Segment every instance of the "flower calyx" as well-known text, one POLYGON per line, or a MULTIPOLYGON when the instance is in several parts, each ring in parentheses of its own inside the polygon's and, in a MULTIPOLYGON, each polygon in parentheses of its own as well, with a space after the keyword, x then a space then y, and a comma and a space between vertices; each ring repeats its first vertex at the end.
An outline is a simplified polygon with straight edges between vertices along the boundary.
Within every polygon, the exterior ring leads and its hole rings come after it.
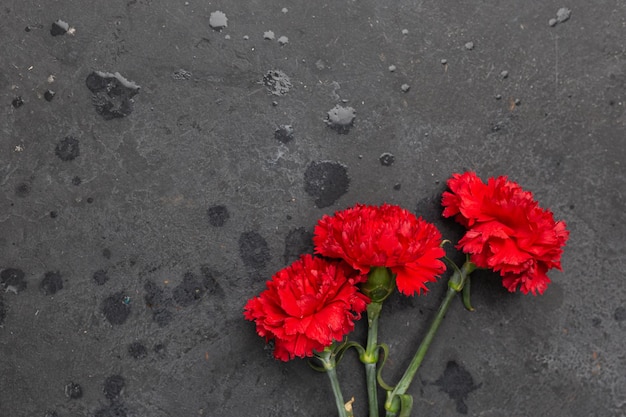
POLYGON ((360 287, 362 293, 369 297, 372 303, 381 303, 392 293, 395 288, 395 273, 394 275, 388 267, 372 267, 371 268, 368 274, 367 281, 361 284, 360 287))

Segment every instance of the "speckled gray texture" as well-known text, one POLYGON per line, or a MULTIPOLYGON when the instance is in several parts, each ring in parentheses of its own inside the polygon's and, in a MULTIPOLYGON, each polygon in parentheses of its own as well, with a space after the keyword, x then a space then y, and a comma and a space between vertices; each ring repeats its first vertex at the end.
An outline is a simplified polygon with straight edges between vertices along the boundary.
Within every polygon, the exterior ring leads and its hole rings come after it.
MULTIPOLYGON (((434 222, 448 239, 457 240, 461 229, 440 217, 439 199, 449 175, 470 168, 483 176, 506 175, 534 193, 539 201, 567 223, 572 233, 563 257, 563 272, 552 271, 553 282, 541 298, 508 293, 491 274, 477 274, 473 282, 475 313, 453 305, 410 392, 415 395, 415 416, 457 416, 465 409, 468 416, 625 416, 626 260, 626 127, 626 6, 622 0, 551 2, 447 2, 426 1, 290 2, 287 14, 277 1, 184 2, 137 0, 33 2, 8 0, 0 10, 0 104, 0 269, 19 285, 0 290, 0 416, 8 416, 178 416, 334 416, 327 378, 310 370, 304 361, 276 362, 241 312, 246 300, 260 292, 273 273, 295 257, 294 248, 310 250, 309 238, 317 218, 356 203, 397 203, 434 222), (85 80, 91 72, 119 73, 141 86, 130 115, 107 120, 96 113, 85 80), (329 206, 305 190, 306 184, 337 184, 332 178, 305 178, 306 170, 326 160, 345 168, 344 188, 327 190, 329 206), (358 116, 350 131, 339 136, 323 118, 336 105, 353 108, 358 116), (258 81, 273 68, 288 74, 292 86, 286 95, 273 95, 258 81), (228 15, 228 26, 217 32, 208 23, 216 9, 228 15), (573 12, 567 22, 551 27, 546 23, 564 5, 573 12), (73 32, 52 37, 49 28, 59 18, 71 25, 73 32), (290 141, 276 140, 276 127, 289 125, 297 132, 290 141), (268 27, 290 40, 288 45, 262 40, 268 27), (463 397, 452 396, 445 385, 457 380, 464 384, 463 397), (383 167, 378 158, 385 152, 395 156, 394 164, 383 167), (69 398, 64 389, 80 385, 81 398, 69 398), (194 77, 173 78, 182 67, 194 77), (470 52, 462 46, 471 39, 478 46, 470 52), (48 89, 57 93, 51 102, 43 97, 48 89)), ((442 295, 443 283, 432 285, 429 295, 411 299, 394 294, 383 310, 381 339, 390 343, 392 356, 384 375, 391 383, 400 376, 442 295)), ((356 415, 365 415, 361 368, 351 354, 339 370, 346 396, 356 395, 356 415)))

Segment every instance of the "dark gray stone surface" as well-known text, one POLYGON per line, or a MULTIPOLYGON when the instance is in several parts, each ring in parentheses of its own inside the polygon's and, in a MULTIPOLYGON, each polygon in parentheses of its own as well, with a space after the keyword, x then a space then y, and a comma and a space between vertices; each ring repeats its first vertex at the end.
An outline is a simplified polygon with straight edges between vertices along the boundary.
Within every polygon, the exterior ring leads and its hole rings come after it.
MULTIPOLYGON (((483 177, 506 175, 534 193, 539 201, 568 223, 571 235, 563 257, 564 272, 551 272, 553 282, 541 298, 508 293, 491 274, 478 274, 473 282, 475 313, 466 313, 459 302, 453 305, 410 392, 415 396, 415 416, 626 416, 626 288, 624 284, 626 219, 626 5, 623 0, 500 2, 373 1, 325 2, 129 0, 40 2, 8 0, 0 7, 0 270, 6 272, 0 291, 0 416, 331 416, 336 412, 325 376, 311 371, 304 361, 277 362, 242 314, 243 304, 263 289, 265 280, 295 257, 294 248, 310 249, 306 240, 319 216, 357 203, 399 203, 438 225, 448 239, 458 239, 461 230, 440 217, 439 197, 451 173, 473 169, 483 177), (356 116, 346 133, 327 125, 328 111, 336 105, 353 108, 356 116), (94 95, 85 82, 92 72, 121 76, 94 95), (262 78, 272 70, 286 75, 291 85, 279 84, 281 94, 271 94, 262 78), (334 178, 332 172, 306 172, 329 163, 344 168, 348 177, 334 178), (208 23, 215 10, 225 13, 229 24, 219 31, 208 23), (561 8, 571 9, 570 18, 551 27, 549 23, 561 8), (293 140, 277 140, 275 133, 282 126, 291 126, 293 140), (57 19, 69 24, 67 34, 50 35, 57 19), (262 37, 269 30, 290 40, 285 45, 262 37), (111 119, 99 114, 109 105, 118 110, 111 119), (384 153, 394 155, 393 165, 380 164, 384 153)), ((441 281, 426 296, 410 299, 395 294, 383 310, 381 340, 389 342, 393 355, 384 376, 392 381, 400 376, 439 301, 444 285, 441 281)), ((357 395, 356 415, 365 416, 361 366, 350 356, 339 370, 346 396, 357 395)))

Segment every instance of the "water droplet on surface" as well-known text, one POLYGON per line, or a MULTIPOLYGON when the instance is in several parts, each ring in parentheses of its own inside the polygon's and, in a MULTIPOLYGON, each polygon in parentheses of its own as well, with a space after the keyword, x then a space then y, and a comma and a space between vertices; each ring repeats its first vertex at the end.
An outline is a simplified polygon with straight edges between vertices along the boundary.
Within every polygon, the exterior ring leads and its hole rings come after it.
POLYGON ((191 72, 184 69, 175 70, 171 77, 176 80, 188 80, 192 77, 192 73, 191 72))
POLYGON ((350 107, 344 107, 339 105, 335 105, 332 109, 327 112, 327 117, 325 121, 327 125, 341 134, 347 134, 353 125, 354 120, 356 116, 355 108, 350 107))
POLYGON ((107 271, 103 269, 102 269, 95 272, 94 273, 92 277, 96 284, 100 286, 105 284, 109 279, 108 274, 107 276, 107 271))
POLYGON ((135 359, 141 359, 145 358, 148 354, 147 348, 140 342, 132 342, 128 347, 128 351, 129 355, 135 359))
POLYGON ((52 100, 56 94, 53 90, 52 90, 49 89, 44 92, 44 96, 45 100, 49 102, 52 101, 52 100))
POLYGON ((58 271, 56 272, 50 271, 46 273, 39 286, 44 295, 53 295, 57 292, 63 288, 63 282, 62 277, 58 271))
POLYGON ((262 77, 261 84, 265 85, 270 93, 273 95, 281 96, 287 93, 291 89, 292 85, 289 77, 282 71, 273 69, 275 70, 270 70, 262 77))
POLYGON ((286 265, 298 259, 302 255, 307 253, 312 254, 314 249, 312 239, 314 235, 303 227, 290 230, 285 239, 284 261, 286 265))
POLYGON ((395 162, 395 158, 393 154, 386 152, 382 154, 381 154, 379 158, 381 165, 386 166, 390 166, 395 162))
POLYGON ((124 78, 119 72, 111 73, 98 71, 94 71, 86 78, 86 86, 93 94, 92 101, 97 113, 101 115, 106 120, 128 116, 133 110, 133 97, 140 91, 140 86, 135 83, 124 78))
POLYGON ((22 270, 15 268, 6 268, 0 272, 0 283, 3 287, 5 291, 11 291, 16 294, 26 289, 27 287, 27 282, 25 279, 25 274, 22 270))
POLYGON ((286 8, 282 8, 281 12, 283 13, 287 13, 288 11, 288 9, 286 8))
POLYGON ((230 217, 227 207, 222 205, 214 205, 207 210, 207 214, 209 219, 210 224, 215 227, 222 227, 230 217))
POLYGON ((464 44, 466 50, 473 50, 474 48, 474 43, 472 42, 467 42, 466 44, 465 42, 465 46, 464 44))
POLYGON ((407 84, 402 84, 401 86, 401 90, 405 93, 409 91, 410 90, 410 86, 407 84))
POLYGON ((404 35, 408 35, 409 32, 408 29, 402 29, 401 33, 404 35))
POLYGON ((441 59, 441 61, 440 61, 442 65, 446 65, 447 63, 447 59, 441 59))
POLYGON ((24 103, 24 102, 21 96, 17 96, 19 97, 15 97, 12 101, 12 105, 14 108, 18 108, 22 106, 24 103))
POLYGON ((265 33, 264 31, 263 38, 266 40, 271 40, 275 39, 275 35, 273 31, 266 31, 265 33))
POLYGON ((209 23, 210 26, 215 30, 219 31, 226 27, 227 27, 227 22, 228 20, 224 12, 219 11, 215 11, 210 14, 209 23))
POLYGON ((504 71, 501 71, 500 75, 502 79, 504 79, 508 78, 509 74, 510 73, 506 70, 502 70, 504 71))
POLYGON ((283 143, 287 143, 293 140, 294 138, 293 134, 294 132, 293 127, 290 125, 282 125, 277 129, 275 130, 274 134, 274 138, 278 140, 283 143))
POLYGON ((80 153, 79 146, 79 141, 71 136, 67 136, 58 143, 55 148, 55 154, 63 161, 71 161, 78 157, 80 153))
POLYGON ((77 399, 82 397, 83 395, 82 387, 78 384, 73 382, 69 382, 65 387, 64 391, 66 396, 71 399, 77 399))
POLYGON ((307 168, 304 174, 305 192, 316 199, 315 203, 318 208, 322 208, 330 206, 335 203, 338 199, 348 191, 350 180, 347 173, 347 167, 337 162, 327 161, 314 162, 314 160, 307 168))
POLYGON ((117 398, 121 393, 125 385, 125 379, 120 375, 112 375, 107 377, 104 383, 103 390, 105 397, 109 400, 113 400, 117 398))
POLYGON ((31 192, 32 188, 30 184, 26 182, 25 182, 18 184, 15 189, 15 195, 18 197, 24 198, 28 196, 31 192))
POLYGON ((265 267, 265 266, 270 259, 270 251, 266 240, 258 233, 254 231, 249 231, 241 234, 238 240, 240 256, 245 266, 249 268, 257 270, 265 267))
POLYGON ((50 35, 55 36, 63 35, 68 32, 69 28, 69 24, 64 21, 59 19, 51 24, 50 35))
POLYGON ((483 385, 481 384, 476 385, 471 374, 464 368, 454 361, 449 361, 443 374, 434 384, 439 386, 440 390, 448 394, 450 398, 456 401, 456 409, 459 414, 466 414, 469 412, 465 401, 471 392, 481 387, 483 385))
POLYGON ((113 325, 120 325, 124 323, 130 315, 131 307, 129 304, 124 303, 124 296, 123 292, 118 292, 113 294, 112 294, 103 301, 102 306, 102 312, 109 323, 113 325))
POLYGON ((388 68, 389 71, 392 72, 396 71, 396 66, 394 65, 390 65, 388 68))
POLYGON ((571 10, 567 8, 560 8, 557 12, 556 19, 558 23, 562 23, 570 19, 571 14, 571 10))
POLYGON ((278 38, 277 42, 282 46, 288 43, 289 41, 287 36, 282 36, 278 38))

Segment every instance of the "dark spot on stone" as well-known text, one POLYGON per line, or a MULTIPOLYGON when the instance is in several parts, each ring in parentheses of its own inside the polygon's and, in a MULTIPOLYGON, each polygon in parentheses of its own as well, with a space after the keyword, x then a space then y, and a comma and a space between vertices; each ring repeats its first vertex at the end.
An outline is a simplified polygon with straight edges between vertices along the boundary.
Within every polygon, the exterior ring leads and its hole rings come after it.
POLYGON ((80 177, 76 176, 72 178, 72 184, 76 186, 80 185, 82 183, 82 179, 80 177))
POLYGON ((617 307, 614 312, 614 319, 619 322, 625 321, 626 319, 626 308, 625 308, 621 306, 619 307, 617 307))
POLYGON ((59 417, 57 411, 47 410, 44 415, 44 417, 59 417))
POLYGON ((113 325, 121 325, 126 321, 130 314, 131 309, 130 304, 124 303, 124 296, 123 292, 118 292, 113 294, 112 294, 103 301, 102 306, 102 311, 106 319, 113 325))
POLYGON ((602 322, 602 321, 599 317, 596 317, 592 318, 592 326, 596 328, 600 326, 602 322))
POLYGON ((52 271, 48 271, 40 283, 40 289, 44 295, 53 295, 57 292, 63 288, 63 280, 61 275, 58 271, 54 272, 52 271))
POLYGON ((157 284, 152 281, 148 280, 144 285, 144 290, 146 291, 146 295, 144 296, 144 300, 148 308, 166 307, 169 303, 163 289, 158 286, 157 284))
POLYGON ((3 296, 1 292, 0 294, 0 327, 2 326, 6 317, 7 309, 4 303, 3 296))
POLYGON ((170 310, 163 308, 153 309, 153 321, 156 322, 159 327, 164 327, 168 325, 173 319, 173 314, 170 310))
POLYGON ((63 161, 71 161, 79 156, 79 141, 71 136, 67 136, 59 142, 56 146, 55 150, 55 154, 63 161))
POLYGON ((27 283, 25 279, 25 274, 22 270, 14 268, 8 268, 1 271, 0 274, 0 282, 3 286, 6 291, 12 291, 17 293, 22 291, 27 288, 27 283))
POLYGON ((133 110, 133 98, 139 91, 140 87, 136 84, 127 80, 118 73, 109 73, 96 71, 89 74, 86 80, 87 87, 93 94, 92 101, 97 113, 101 115, 106 120, 128 116, 133 110))
POLYGON ((202 280, 202 284, 204 288, 209 294, 218 296, 223 297, 225 294, 219 283, 215 277, 217 273, 213 271, 207 266, 201 266, 201 272, 203 277, 202 280))
POLYGON ((347 192, 350 181, 347 172, 347 168, 338 162, 324 161, 317 162, 313 161, 307 168, 304 174, 305 188, 305 192, 316 199, 315 203, 318 208, 324 208, 332 205, 343 195, 347 192))
POLYGON ((128 347, 128 351, 129 355, 135 359, 142 359, 146 357, 148 353, 147 348, 140 342, 132 342, 128 347))
POLYGON ((400 183, 396 183, 393 187, 393 189, 397 191, 401 189, 401 185, 400 183))
POLYGON ((104 383, 103 391, 107 399, 112 400, 118 398, 122 391, 125 385, 125 379, 120 375, 112 375, 107 377, 104 383))
POLYGON ((395 156, 390 153, 384 153, 380 155, 379 160, 382 166, 391 166, 395 161, 395 156))
POLYGON ((153 319, 160 327, 164 327, 172 321, 174 315, 166 308, 171 304, 171 300, 165 296, 164 290, 152 281, 147 280, 144 286, 145 293, 144 300, 148 308, 152 309, 153 319))
POLYGON ((44 92, 44 97, 46 101, 51 102, 56 94, 53 90, 52 90, 49 89, 44 92))
POLYGON ((205 290, 198 279, 190 272, 186 272, 182 282, 173 289, 172 295, 177 304, 182 307, 186 307, 190 305, 195 301, 201 298, 205 290))
POLYGON ((274 134, 274 138, 279 141, 286 144, 294 139, 293 133, 294 133, 293 127, 290 125, 282 125, 277 129, 275 130, 274 134))
POLYGON ((454 361, 449 361, 443 374, 434 384, 438 385, 442 391, 448 394, 450 398, 456 401, 456 409, 459 414, 468 414, 468 409, 465 400, 471 392, 479 388, 482 384, 476 385, 470 373, 454 361))
POLYGON ((127 411, 123 404, 117 402, 113 402, 109 405, 99 409, 95 412, 94 417, 127 417, 127 411))
POLYGON ((209 221, 210 224, 215 227, 222 227, 226 222, 229 219, 230 215, 228 210, 226 206, 220 205, 214 205, 207 210, 209 221))
POLYGON ((50 211, 49 216, 50 214, 51 219, 52 217, 53 219, 58 217, 58 213, 55 211, 50 211))
POLYGON ((56 20, 58 21, 53 22, 51 26, 50 33, 53 36, 57 36, 64 35, 69 29, 69 25, 65 22, 61 20, 56 20))
POLYGON ((64 391, 66 396, 71 399, 77 399, 82 397, 83 395, 82 387, 78 384, 73 382, 70 382, 65 386, 64 391))
POLYGON ((313 241, 312 243, 313 234, 303 227, 302 227, 291 230, 285 238, 285 243, 284 260, 285 264, 289 264, 294 261, 300 258, 301 255, 308 253, 313 254, 313 241))
POLYGON ((95 272, 94 273, 92 277, 96 284, 99 285, 104 285, 109 279, 108 275, 107 274, 107 270, 102 269, 95 272))
POLYGON ((12 104, 14 108, 18 108, 22 106, 24 103, 24 102, 21 96, 17 96, 19 97, 15 97, 12 101, 12 104))
POLYGON ((31 185, 28 183, 24 182, 17 185, 15 189, 15 195, 19 197, 24 198, 28 196, 30 194, 31 190, 31 185))
POLYGON ((157 343, 153 348, 154 353, 161 357, 164 357, 165 355, 166 346, 162 343, 157 343))
POLYGON ((94 200, 92 197, 88 197, 86 200, 86 201, 88 204, 92 204, 94 200))
POLYGON ((102 256, 107 259, 110 259, 112 254, 111 253, 110 249, 106 248, 105 247, 102 251, 102 256))
POLYGON ((262 269, 270 258, 269 248, 265 239, 258 233, 254 231, 249 232, 245 232, 241 234, 238 241, 239 245, 239 252, 245 266, 254 269, 262 269))

